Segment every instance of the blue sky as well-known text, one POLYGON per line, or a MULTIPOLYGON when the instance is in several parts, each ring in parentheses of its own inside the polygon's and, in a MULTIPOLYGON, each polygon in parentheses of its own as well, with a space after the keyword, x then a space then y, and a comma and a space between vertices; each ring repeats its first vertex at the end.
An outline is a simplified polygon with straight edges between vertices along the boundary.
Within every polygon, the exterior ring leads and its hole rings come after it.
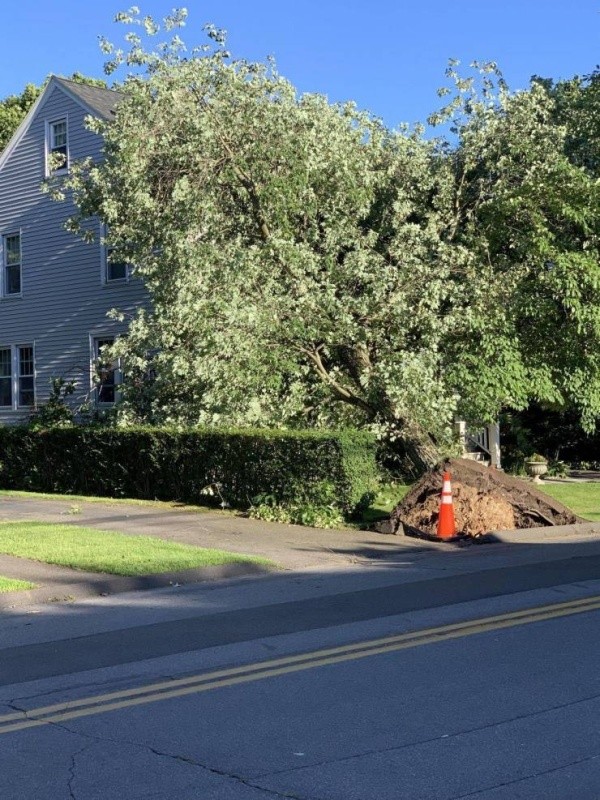
MULTIPOLYGON (((556 78, 589 73, 600 60, 600 0, 422 0, 415 2, 397 0, 247 0, 139 1, 141 12, 161 17, 175 5, 185 5, 190 13, 184 39, 192 45, 202 41, 201 25, 207 20, 227 29, 233 54, 257 60, 274 54, 280 71, 302 90, 326 93, 333 100, 355 100, 358 105, 382 117, 389 126, 425 119, 438 105, 435 89, 443 83, 443 74, 448 57, 459 58, 465 64, 474 59, 497 61, 512 88, 524 88, 533 73, 556 78)), ((117 43, 124 30, 112 22, 115 13, 128 7, 132 2, 77 0, 21 0, 11 4, 9 26, 5 28, 0 51, 0 97, 19 92, 27 82, 40 83, 49 72, 66 75, 78 71, 101 78, 103 59, 96 42, 100 33, 117 43)))

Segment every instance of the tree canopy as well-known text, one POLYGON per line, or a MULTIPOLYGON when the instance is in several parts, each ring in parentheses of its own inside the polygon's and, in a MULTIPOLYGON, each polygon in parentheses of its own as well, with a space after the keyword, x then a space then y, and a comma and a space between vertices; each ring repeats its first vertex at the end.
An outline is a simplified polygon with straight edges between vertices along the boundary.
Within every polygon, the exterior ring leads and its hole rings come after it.
MULTIPOLYGON (((145 48, 142 34, 157 35, 162 30, 153 20, 128 13, 118 19, 137 27, 127 36, 131 50, 123 54, 104 41, 110 72, 123 63, 133 69, 122 85, 125 95, 112 124, 93 123, 106 136, 103 164, 81 163, 66 184, 80 209, 79 220, 97 214, 109 224, 111 243, 145 281, 152 300, 151 311, 140 310, 116 348, 126 364, 124 418, 185 424, 227 422, 267 425, 367 425, 391 439, 402 437, 415 463, 430 464, 450 437, 456 414, 475 422, 492 421, 502 407, 523 408, 531 400, 574 405, 590 428, 600 412, 600 270, 598 258, 598 186, 594 171, 574 156, 571 106, 540 80, 525 92, 510 93, 493 65, 474 65, 472 78, 462 76, 450 65, 447 106, 430 121, 446 124, 447 136, 427 137, 422 128, 392 130, 351 103, 335 105, 319 94, 300 94, 270 63, 252 63, 229 56, 222 31, 208 26, 209 43, 187 54, 177 34, 153 50, 145 48)), ((166 30, 182 26, 184 13, 166 19, 166 30)))

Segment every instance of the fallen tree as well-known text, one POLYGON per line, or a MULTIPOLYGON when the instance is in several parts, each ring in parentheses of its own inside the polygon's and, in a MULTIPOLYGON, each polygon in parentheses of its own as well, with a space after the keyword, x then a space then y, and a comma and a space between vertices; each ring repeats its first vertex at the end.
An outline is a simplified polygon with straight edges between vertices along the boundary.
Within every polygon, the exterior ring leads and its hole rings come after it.
POLYGON ((116 18, 129 27, 125 51, 102 39, 107 75, 125 69, 122 97, 112 121, 88 120, 90 129, 104 136, 104 158, 69 163, 69 176, 48 182, 54 196, 72 199, 78 210, 70 225, 88 239, 96 216, 108 225, 108 244, 116 261, 128 263, 150 293, 150 309, 139 310, 107 356, 124 364, 120 424, 257 426, 275 428, 366 428, 402 451, 412 471, 420 474, 454 451, 453 424, 457 417, 476 426, 496 419, 501 409, 523 409, 531 400, 576 408, 589 431, 600 414, 600 189, 595 176, 571 161, 570 140, 580 141, 587 114, 572 117, 565 96, 558 125, 553 96, 539 81, 523 92, 509 93, 494 64, 479 64, 465 77, 450 65, 443 109, 429 120, 452 131, 451 138, 424 136, 421 128, 391 130, 352 103, 333 104, 323 95, 300 93, 273 65, 230 57, 223 31, 208 25, 209 42, 191 50, 170 32, 186 22, 182 8, 158 24, 134 7, 116 18))

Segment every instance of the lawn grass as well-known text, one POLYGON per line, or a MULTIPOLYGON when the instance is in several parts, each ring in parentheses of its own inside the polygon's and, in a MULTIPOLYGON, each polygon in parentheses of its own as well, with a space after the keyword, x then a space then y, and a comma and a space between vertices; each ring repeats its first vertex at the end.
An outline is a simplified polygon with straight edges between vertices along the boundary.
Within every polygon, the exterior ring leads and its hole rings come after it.
POLYGON ((38 522, 0 522, 0 553, 68 567, 80 570, 130 576, 153 574, 234 563, 253 563, 273 567, 273 562, 260 558, 182 544, 153 537, 129 535, 72 525, 38 522))
POLYGON ((30 582, 13 579, 0 576, 0 594, 9 592, 26 590, 36 588, 36 584, 30 582))
POLYGON ((400 503, 411 487, 410 485, 395 483, 389 483, 382 486, 376 496, 371 506, 363 512, 360 518, 360 524, 361 528, 365 524, 370 524, 384 518, 388 517, 390 513, 397 504, 400 503))
POLYGON ((543 483, 537 487, 568 507, 577 515, 591 521, 600 522, 600 483, 572 483, 543 483))
POLYGON ((8 490, 0 490, 0 497, 39 500, 58 500, 70 502, 102 503, 112 505, 134 505, 144 507, 163 509, 171 509, 176 508, 180 510, 193 511, 201 513, 213 513, 235 515, 239 513, 234 510, 222 509, 215 506, 189 505, 176 501, 151 500, 135 498, 117 498, 88 495, 42 493, 10 489, 8 490))

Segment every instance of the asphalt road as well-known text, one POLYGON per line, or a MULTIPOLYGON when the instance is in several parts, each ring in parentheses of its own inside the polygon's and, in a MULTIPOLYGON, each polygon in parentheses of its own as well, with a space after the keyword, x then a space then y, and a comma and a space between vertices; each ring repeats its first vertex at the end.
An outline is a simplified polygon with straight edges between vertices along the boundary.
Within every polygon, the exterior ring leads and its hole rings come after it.
POLYGON ((150 798, 208 800, 400 800, 477 798, 487 800, 597 800, 600 796, 600 638, 600 560, 591 553, 585 557, 400 582, 391 570, 252 579, 215 587, 195 586, 4 614, 0 619, 0 797, 4 800, 139 800, 150 798))

